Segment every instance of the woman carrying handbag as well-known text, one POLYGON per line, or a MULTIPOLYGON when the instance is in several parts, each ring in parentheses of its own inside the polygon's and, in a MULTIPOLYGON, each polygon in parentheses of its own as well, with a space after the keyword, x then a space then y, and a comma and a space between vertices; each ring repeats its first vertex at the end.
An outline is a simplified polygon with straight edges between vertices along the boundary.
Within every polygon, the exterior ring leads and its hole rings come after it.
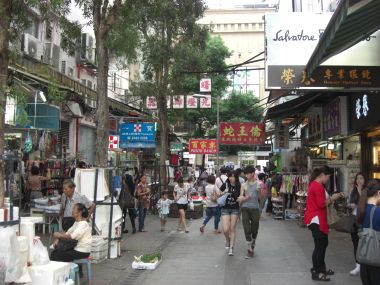
POLYGON ((326 270, 325 255, 328 244, 328 230, 329 232, 327 217, 328 216, 327 207, 335 202, 342 194, 338 193, 334 193, 331 198, 326 191, 324 185, 328 184, 330 177, 333 173, 333 170, 327 166, 322 166, 324 167, 314 169, 311 175, 306 204, 306 209, 304 222, 308 227, 311 230, 314 241, 314 248, 312 258, 313 267, 311 268, 312 280, 319 281, 330 281, 329 275, 334 275, 334 271, 330 269, 326 270))
MULTIPOLYGON (((357 209, 362 192, 365 187, 366 183, 366 179, 363 173, 359 172, 360 173, 357 173, 355 177, 353 190, 351 191, 348 208, 352 209, 352 214, 357 217, 357 209)), ((352 270, 350 271, 350 275, 355 276, 357 276, 360 272, 360 265, 356 259, 356 254, 359 240, 358 231, 358 227, 355 223, 354 225, 351 233, 351 237, 354 249, 354 254, 356 263, 356 267, 352 270)))
POLYGON ((363 191, 359 201, 358 214, 358 223, 362 225, 362 232, 359 232, 359 240, 356 258, 360 264, 360 274, 363 285, 376 285, 380 284, 380 207, 377 206, 380 205, 380 183, 375 180, 371 180, 363 191))

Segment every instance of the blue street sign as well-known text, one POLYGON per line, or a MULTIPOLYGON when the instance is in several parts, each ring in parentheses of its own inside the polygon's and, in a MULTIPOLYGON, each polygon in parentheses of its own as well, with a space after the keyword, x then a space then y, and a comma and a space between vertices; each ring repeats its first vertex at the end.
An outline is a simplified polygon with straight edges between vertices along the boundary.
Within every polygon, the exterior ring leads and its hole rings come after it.
POLYGON ((119 146, 122 148, 155 148, 155 123, 126 123, 120 125, 120 135, 119 146))

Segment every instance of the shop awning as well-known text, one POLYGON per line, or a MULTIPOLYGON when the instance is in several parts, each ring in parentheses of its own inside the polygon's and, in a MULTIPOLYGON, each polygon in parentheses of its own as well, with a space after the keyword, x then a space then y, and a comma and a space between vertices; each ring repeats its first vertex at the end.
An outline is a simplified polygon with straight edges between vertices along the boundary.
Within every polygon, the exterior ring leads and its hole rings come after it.
POLYGON ((359 42, 365 39, 375 32, 380 29, 380 0, 342 0, 334 13, 309 61, 306 68, 309 75, 322 63, 329 58, 353 46, 359 42))
POLYGON ((311 94, 305 95, 278 105, 273 107, 269 108, 266 115, 266 120, 276 120, 290 118, 295 118, 299 117, 310 107, 315 104, 317 100, 326 95, 318 92, 318 94, 311 94))

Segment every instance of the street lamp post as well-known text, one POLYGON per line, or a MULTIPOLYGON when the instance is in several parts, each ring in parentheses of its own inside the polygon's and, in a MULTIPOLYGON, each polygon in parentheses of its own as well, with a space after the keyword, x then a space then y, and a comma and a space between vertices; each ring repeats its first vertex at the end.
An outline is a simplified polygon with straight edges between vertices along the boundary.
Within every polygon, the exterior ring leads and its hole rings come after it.
POLYGON ((220 116, 219 118, 220 112, 220 108, 219 104, 220 98, 219 94, 217 94, 217 165, 216 174, 219 167, 219 162, 220 140, 220 126, 219 128, 220 122, 220 116))

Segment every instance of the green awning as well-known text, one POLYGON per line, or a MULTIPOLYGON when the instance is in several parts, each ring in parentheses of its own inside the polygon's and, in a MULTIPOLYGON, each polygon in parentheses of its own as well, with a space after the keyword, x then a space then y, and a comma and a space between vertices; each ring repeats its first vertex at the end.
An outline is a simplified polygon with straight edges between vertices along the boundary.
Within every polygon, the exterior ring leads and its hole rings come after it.
POLYGON ((380 29, 380 0, 342 0, 334 13, 309 61, 306 68, 309 75, 322 63, 329 58, 353 46, 359 42, 367 38, 375 32, 380 29))

